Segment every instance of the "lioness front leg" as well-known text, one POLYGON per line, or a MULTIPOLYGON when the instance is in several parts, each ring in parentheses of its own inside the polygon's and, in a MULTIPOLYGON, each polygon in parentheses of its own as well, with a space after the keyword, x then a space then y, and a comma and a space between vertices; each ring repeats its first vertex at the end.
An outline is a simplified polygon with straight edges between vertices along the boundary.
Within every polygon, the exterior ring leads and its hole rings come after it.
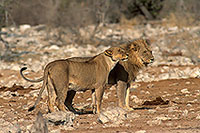
POLYGON ((103 96, 104 91, 104 87, 99 87, 99 88, 95 90, 96 98, 97 114, 100 114, 101 104, 103 96))
POLYGON ((96 114, 97 112, 96 101, 96 97, 95 90, 92 90, 92 106, 93 114, 96 114))

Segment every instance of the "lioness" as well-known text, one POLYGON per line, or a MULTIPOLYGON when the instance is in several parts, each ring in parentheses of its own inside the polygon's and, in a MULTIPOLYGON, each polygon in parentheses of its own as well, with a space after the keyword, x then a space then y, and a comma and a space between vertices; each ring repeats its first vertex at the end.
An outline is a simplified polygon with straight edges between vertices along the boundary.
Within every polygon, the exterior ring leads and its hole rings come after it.
MULTIPOLYGON (((152 52, 150 48, 150 41, 146 39, 136 39, 132 41, 130 41, 127 43, 120 45, 129 55, 128 61, 124 62, 121 62, 120 60, 119 64, 118 62, 114 69, 112 69, 109 75, 108 83, 107 88, 110 88, 112 85, 117 84, 117 88, 118 102, 119 106, 127 110, 133 110, 129 105, 129 101, 130 85, 135 79, 139 70, 146 66, 154 61, 154 56, 153 58, 152 52)), ((70 97, 67 98, 65 102, 69 104, 72 103, 73 96, 75 96, 76 91, 71 91, 67 93, 70 97)), ((91 58, 89 57, 81 57, 83 58, 78 57, 79 58, 75 57, 68 59, 74 61, 79 61, 79 62, 88 60, 91 58)), ((93 107, 95 103, 94 93, 93 96, 93 107)))
MULTIPOLYGON (((24 76, 22 72, 28 68, 24 67, 20 71, 21 76, 26 80, 32 82, 39 82, 43 80, 43 84, 41 89, 40 90, 39 95, 33 107, 30 108, 29 111, 33 110, 36 106, 40 100, 43 91, 44 91, 45 87, 47 87, 49 96, 48 99, 48 108, 50 112, 54 112, 54 105, 56 99, 56 104, 59 110, 62 111, 66 111, 65 106, 69 107, 67 108, 75 113, 76 113, 75 109, 72 107, 71 103, 69 104, 67 103, 66 102, 64 106, 65 99, 67 99, 67 92, 71 90, 78 91, 95 90, 95 97, 97 102, 96 107, 97 105, 97 113, 99 114, 100 113, 100 109, 102 98, 104 91, 104 87, 107 82, 109 73, 114 67, 117 63, 119 61, 125 60, 128 59, 128 55, 126 53, 122 48, 116 47, 112 47, 100 54, 95 56, 88 60, 83 62, 79 62, 68 60, 69 59, 58 60, 51 62, 45 67, 44 72, 44 76, 41 78, 37 80, 32 80, 28 79, 24 76), (53 94, 55 90, 56 95, 53 95, 53 94)), ((70 99, 72 98, 71 96, 70 99)))

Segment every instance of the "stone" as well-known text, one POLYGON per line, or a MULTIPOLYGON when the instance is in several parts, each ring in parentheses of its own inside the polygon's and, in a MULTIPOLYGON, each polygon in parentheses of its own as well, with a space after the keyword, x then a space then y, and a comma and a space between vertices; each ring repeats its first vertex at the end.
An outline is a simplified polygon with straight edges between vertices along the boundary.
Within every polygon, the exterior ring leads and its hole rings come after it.
POLYGON ((111 122, 118 123, 122 123, 124 119, 125 119, 127 118, 126 111, 119 107, 108 107, 106 110, 99 114, 101 115, 99 116, 98 120, 103 123, 111 122))
POLYGON ((56 45, 52 45, 47 49, 52 50, 59 50, 60 48, 56 45))
POLYGON ((188 110, 185 109, 182 113, 182 114, 184 117, 188 116, 188 110))
POLYGON ((57 112, 49 113, 46 115, 45 116, 49 123, 52 123, 56 125, 66 125, 70 126, 73 125, 73 122, 75 118, 75 114, 71 112, 69 112, 55 111, 57 112))
POLYGON ((181 92, 185 94, 190 93, 187 88, 186 89, 182 89, 181 92))
POLYGON ((200 120, 200 114, 198 114, 196 118, 196 119, 200 120))
POLYGON ((146 130, 138 130, 140 131, 136 131, 135 133, 146 133, 146 130))
POLYGON ((193 69, 190 73, 190 77, 195 78, 199 78, 200 76, 200 68, 197 67, 193 69))

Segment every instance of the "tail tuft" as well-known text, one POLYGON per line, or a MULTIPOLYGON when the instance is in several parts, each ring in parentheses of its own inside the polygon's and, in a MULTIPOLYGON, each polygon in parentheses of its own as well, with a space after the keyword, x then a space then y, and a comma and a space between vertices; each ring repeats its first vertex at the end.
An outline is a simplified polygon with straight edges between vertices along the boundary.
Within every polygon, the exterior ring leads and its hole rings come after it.
POLYGON ((22 67, 20 71, 23 71, 27 69, 27 67, 23 67, 23 69, 22 67))
POLYGON ((35 106, 33 106, 28 109, 29 112, 35 109, 35 106))

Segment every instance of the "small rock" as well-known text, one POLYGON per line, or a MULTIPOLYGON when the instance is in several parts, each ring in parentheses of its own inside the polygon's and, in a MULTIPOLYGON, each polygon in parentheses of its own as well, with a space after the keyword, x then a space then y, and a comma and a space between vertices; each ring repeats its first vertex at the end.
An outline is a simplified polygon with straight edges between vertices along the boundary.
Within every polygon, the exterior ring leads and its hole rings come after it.
POLYGON ((158 120, 163 120, 161 121, 171 120, 171 118, 167 116, 159 116, 155 118, 158 120))
POLYGON ((26 30, 30 28, 31 28, 31 26, 27 24, 23 24, 25 25, 20 25, 19 29, 20 27, 20 31, 24 32, 26 30))
POLYGON ((159 119, 155 120, 151 120, 147 121, 147 124, 151 126, 156 125, 160 125, 162 123, 161 120, 157 120, 159 119))
POLYGON ((196 78, 200 77, 200 68, 197 67, 193 69, 191 73, 190 71, 190 77, 195 78, 196 78))
POLYGON ((181 92, 185 94, 187 93, 191 93, 187 90, 189 89, 182 89, 181 92))
POLYGON ((140 130, 138 131, 134 132, 136 133, 146 133, 146 131, 144 130, 140 130))
POLYGON ((173 122, 170 122, 166 123, 166 126, 170 126, 168 127, 173 126, 173 122))
POLYGON ((156 112, 156 110, 152 109, 148 110, 148 112, 152 114, 156 112))
POLYGON ((182 114, 182 115, 186 117, 188 114, 188 110, 184 110, 182 114))
POLYGON ((55 111, 57 112, 49 113, 46 115, 45 116, 50 123, 54 123, 56 125, 60 125, 60 124, 64 125, 66 124, 70 126, 73 125, 73 121, 75 118, 75 114, 71 112, 69 112, 55 111))
POLYGON ((105 115, 101 113, 98 119, 99 122, 103 124, 104 124, 110 121, 108 117, 105 115))
POLYGON ((169 79, 170 75, 169 77, 169 73, 162 73, 164 74, 160 74, 159 77, 161 80, 169 79))
POLYGON ((105 123, 110 122, 108 121, 112 122, 117 123, 119 124, 123 122, 122 120, 126 119, 127 117, 126 111, 119 107, 109 107, 102 113, 101 113, 98 119, 100 122, 105 123))
POLYGON ((137 104, 142 104, 143 102, 143 100, 138 98, 137 96, 133 95, 132 94, 131 99, 134 99, 132 101, 137 104))
POLYGON ((53 45, 48 48, 50 50, 59 50, 60 49, 57 45, 53 45))
POLYGON ((50 133, 60 133, 61 132, 60 129, 54 129, 56 130, 51 130, 50 133))
POLYGON ((188 104, 185 106, 189 107, 192 107, 192 104, 188 104))
POLYGON ((187 85, 188 85, 192 83, 188 81, 184 83, 186 84, 187 85))
POLYGON ((173 107, 169 107, 168 109, 168 113, 172 113, 178 111, 174 109, 178 108, 175 106, 173 107))
POLYGON ((196 119, 200 120, 200 114, 198 114, 196 118, 196 119))

